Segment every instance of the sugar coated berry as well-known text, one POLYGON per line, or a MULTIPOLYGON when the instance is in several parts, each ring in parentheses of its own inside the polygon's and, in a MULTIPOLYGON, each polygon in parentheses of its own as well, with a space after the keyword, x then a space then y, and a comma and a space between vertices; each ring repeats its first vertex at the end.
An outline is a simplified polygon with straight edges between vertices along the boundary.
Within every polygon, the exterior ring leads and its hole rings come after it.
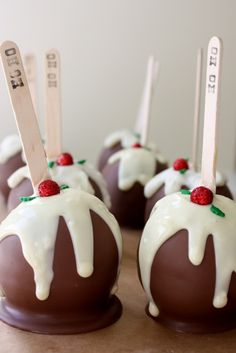
POLYGON ((201 205, 207 205, 212 204, 213 198, 213 192, 209 189, 203 186, 202 186, 195 188, 191 193, 190 198, 191 202, 201 205))
POLYGON ((42 197, 46 197, 55 195, 60 193, 60 188, 58 184, 54 181, 49 179, 41 182, 38 187, 39 196, 42 197))
POLYGON ((182 158, 178 158, 180 159, 176 159, 173 164, 173 169, 177 171, 185 170, 189 169, 189 166, 187 160, 182 158))
POLYGON ((65 166, 72 165, 74 163, 73 160, 73 156, 72 158, 71 154, 67 153, 62 153, 57 159, 57 165, 61 166, 65 166))
POLYGON ((143 146, 139 143, 134 143, 132 146, 132 148, 140 148, 143 146))

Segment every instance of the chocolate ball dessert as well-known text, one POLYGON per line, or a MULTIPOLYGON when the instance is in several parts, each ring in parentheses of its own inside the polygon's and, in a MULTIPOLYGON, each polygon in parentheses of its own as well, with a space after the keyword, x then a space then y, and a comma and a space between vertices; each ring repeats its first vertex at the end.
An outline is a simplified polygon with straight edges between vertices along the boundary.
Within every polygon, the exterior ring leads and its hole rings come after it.
POLYGON ((205 187, 197 187, 192 192, 185 190, 166 196, 157 202, 145 227, 140 242, 138 257, 140 279, 148 299, 148 304, 146 311, 150 317, 173 330, 196 333, 218 332, 236 327, 236 277, 234 272, 236 267, 236 259, 235 255, 236 247, 236 203, 230 199, 213 193, 205 187))
POLYGON ((103 149, 100 155, 98 162, 98 171, 102 171, 111 155, 112 155, 120 150, 124 148, 127 148, 140 141, 140 135, 129 130, 119 130, 112 133, 108 136, 106 138, 104 142, 103 149))
POLYGON ((146 201, 143 192, 145 184, 151 179, 154 174, 164 170, 167 166, 166 162, 162 159, 160 159, 159 154, 139 144, 135 144, 130 148, 124 149, 116 153, 110 157, 107 164, 102 172, 107 184, 108 189, 111 199, 111 211, 115 216, 121 226, 136 228, 142 228, 144 224, 144 214, 146 201))
POLYGON ((12 173, 16 170, 24 165, 26 163, 22 159, 22 148, 20 140, 18 135, 8 135, 2 142, 0 146, 0 191, 6 203, 10 189, 7 183, 7 180, 12 173))
MULTIPOLYGON (((167 169, 150 179, 145 186, 144 190, 144 194, 147 200, 145 210, 145 221, 147 221, 156 202, 165 196, 181 190, 182 189, 187 189, 191 190, 195 188, 200 182, 201 177, 200 173, 193 170, 190 163, 186 159, 180 158, 175 160, 171 168, 167 169)), ((233 199, 232 194, 227 185, 225 177, 221 173, 217 172, 216 175, 216 193, 224 196, 233 199)))
POLYGON ((122 241, 119 226, 102 201, 86 192, 79 190, 63 187, 61 191, 58 184, 51 180, 46 180, 39 184, 39 196, 26 197, 21 204, 10 213, 0 226, 0 286, 1 290, 0 311, 0 319, 12 326, 29 331, 50 334, 64 334, 88 332, 102 328, 115 322, 121 316, 122 308, 119 299, 114 295, 119 269, 122 247, 122 241))
MULTIPOLYGON (((73 157, 68 153, 64 153, 55 161, 51 161, 48 163, 50 176, 60 185, 66 184, 73 188, 80 189, 96 196, 105 202, 106 206, 109 208, 111 204, 105 181, 101 173, 96 170, 92 165, 85 160, 80 160, 76 162, 73 161, 73 157)), ((33 194, 33 191, 31 183, 29 179, 28 167, 23 167, 15 172, 8 180, 8 183, 12 190, 10 191, 8 199, 8 209, 9 211, 15 208, 20 202, 20 197, 25 196, 29 196, 33 194)))

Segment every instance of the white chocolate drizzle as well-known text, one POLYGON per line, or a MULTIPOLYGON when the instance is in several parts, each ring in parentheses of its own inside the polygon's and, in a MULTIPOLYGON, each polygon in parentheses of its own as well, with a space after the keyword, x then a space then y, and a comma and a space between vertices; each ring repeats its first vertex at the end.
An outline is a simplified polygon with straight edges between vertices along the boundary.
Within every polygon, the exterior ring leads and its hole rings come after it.
POLYGON ((104 142, 104 147, 106 148, 110 148, 114 146, 119 143, 120 143, 123 148, 127 148, 140 141, 140 139, 139 135, 127 129, 123 129, 125 130, 119 130, 112 133, 108 136, 106 138, 104 142))
POLYGON ((59 220, 61 215, 66 222, 71 238, 75 255, 77 272, 82 277, 88 277, 92 275, 94 262, 93 228, 91 220, 90 211, 93 211, 103 219, 110 229, 113 235, 117 245, 119 260, 119 264, 121 259, 122 245, 122 241, 119 227, 113 215, 109 212, 104 203, 94 196, 82 191, 74 189, 67 189, 62 191, 59 195, 41 198, 37 198, 31 201, 22 203, 10 213, 0 226, 0 241, 10 235, 17 235, 21 242, 23 254, 26 260, 32 268, 34 272, 34 279, 36 287, 36 297, 40 300, 45 300, 49 297, 51 283, 53 278, 53 262, 55 245, 59 220))
POLYGON ((108 160, 108 164, 113 164, 120 161, 118 173, 118 185, 119 189, 125 191, 130 189, 138 181, 141 185, 145 185, 152 177, 155 173, 156 167, 156 163, 158 160, 157 154, 153 151, 149 150, 145 148, 128 148, 119 151, 112 155, 108 160))
POLYGON ((0 147, 0 164, 3 164, 7 162, 7 161, 18 153, 22 151, 22 145, 20 139, 18 135, 10 135, 6 137, 5 137, 3 141, 1 142, 0 147))
MULTIPOLYGON (((108 208, 111 206, 109 193, 108 193, 105 181, 102 175, 97 171, 91 165, 86 162, 84 165, 75 164, 67 166, 58 166, 55 162, 53 168, 49 168, 49 172, 53 180, 54 180, 60 185, 65 184, 73 188, 82 190, 94 195, 95 192, 91 184, 88 179, 89 177, 96 182, 100 189, 102 194, 103 200, 108 208)), ((20 168, 15 172, 8 178, 8 184, 10 188, 13 188, 20 184, 25 178, 30 179, 28 167, 26 166, 20 168)))
POLYGON ((213 201, 214 205, 225 213, 225 217, 223 218, 216 215, 210 211, 211 205, 201 206, 191 202, 189 195, 183 195, 179 192, 167 196, 158 201, 155 205, 152 213, 145 227, 141 238, 139 252, 139 260, 142 283, 149 301, 149 310, 151 315, 158 316, 158 310, 157 305, 154 301, 151 293, 150 284, 151 268, 156 254, 161 246, 177 232, 183 229, 188 230, 188 256, 191 263, 196 266, 200 265, 204 257, 206 242, 209 235, 212 235, 215 253, 216 269, 216 279, 213 306, 217 308, 223 308, 227 303, 227 296, 232 273, 236 270, 236 203, 230 199, 219 195, 215 195, 213 201))
MULTIPOLYGON (((191 190, 200 185, 201 181, 201 177, 200 173, 195 171, 190 167, 186 172, 182 174, 178 171, 175 170, 171 167, 154 176, 151 180, 149 180, 145 186, 144 190, 144 194, 146 198, 151 198, 164 184, 164 191, 165 195, 168 195, 178 191, 184 186, 191 190)), ((222 173, 216 172, 216 185, 221 186, 225 184, 225 178, 222 173)))

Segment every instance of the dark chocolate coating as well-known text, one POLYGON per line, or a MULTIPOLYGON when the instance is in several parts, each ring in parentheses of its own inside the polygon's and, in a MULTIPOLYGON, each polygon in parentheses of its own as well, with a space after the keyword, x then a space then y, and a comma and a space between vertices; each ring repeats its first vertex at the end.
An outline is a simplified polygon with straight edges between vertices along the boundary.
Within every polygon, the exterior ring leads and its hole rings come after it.
POLYGON ((121 144, 122 143, 118 143, 113 146, 109 148, 103 148, 103 149, 100 155, 98 162, 98 170, 101 171, 102 171, 105 166, 106 165, 109 158, 115 153, 122 149, 124 149, 123 148, 121 144))
POLYGON ((54 276, 51 286, 49 297, 45 300, 38 300, 35 294, 35 284, 32 269, 23 256, 20 240, 17 236, 9 236, 0 243, 0 284, 5 294, 5 298, 0 303, 0 319, 8 324, 18 328, 34 332, 50 334, 64 334, 88 332, 102 328, 111 324, 118 320, 122 312, 121 302, 114 295, 110 296, 110 292, 116 280, 118 264, 118 249, 113 235, 110 229, 100 216, 91 211, 92 222, 94 233, 94 272, 89 278, 81 278, 77 272, 74 252, 69 232, 64 219, 60 218, 56 243, 53 266, 54 276))
POLYGON ((9 196, 10 189, 7 183, 7 180, 14 172, 25 164, 22 159, 21 154, 21 152, 19 152, 8 160, 6 163, 0 164, 0 190, 2 193, 7 203, 8 194, 9 196))
MULTIPOLYGON (((8 211, 10 211, 19 205, 21 201, 20 202, 20 197, 25 196, 29 196, 33 194, 33 190, 32 185, 29 179, 25 179, 10 191, 7 203, 7 207, 8 211)), ((89 181, 94 189, 95 193, 95 194, 99 199, 103 200, 101 189, 99 187, 95 182, 95 181, 89 178, 89 181)))
POLYGON ((187 230, 180 230, 164 243, 157 252, 154 258, 151 270, 151 283, 150 287, 153 298, 158 307, 160 312, 158 317, 152 317, 154 320, 163 324, 174 330, 179 331, 197 333, 203 333, 218 332, 230 329, 236 327, 236 277, 235 273, 232 274, 230 287, 228 294, 228 302, 226 306, 220 309, 213 306, 213 302, 216 276, 215 261, 215 254, 212 236, 209 236, 207 240, 204 258, 201 264, 196 266, 191 263, 188 258, 188 234, 187 230))
MULTIPOLYGON (((145 212, 145 222, 147 221, 151 213, 152 209, 156 202, 165 196, 164 187, 163 185, 161 188, 154 193, 151 197, 147 199, 146 203, 145 212)), ((218 186, 216 189, 216 194, 218 194, 229 198, 233 200, 233 196, 230 190, 226 184, 222 186, 218 186)), ((189 189, 185 186, 182 186, 181 189, 189 189)))
MULTIPOLYGON (((144 224, 144 216, 146 200, 144 194, 144 187, 140 183, 136 182, 131 189, 125 191, 118 189, 118 176, 119 162, 118 162, 111 165, 107 164, 103 170, 102 173, 107 183, 108 191, 110 195, 111 199, 111 207, 110 212, 113 213, 120 225, 121 226, 133 228, 143 228, 144 224)), ((156 168, 156 174, 167 168, 167 164, 162 164, 158 162, 156 168)))

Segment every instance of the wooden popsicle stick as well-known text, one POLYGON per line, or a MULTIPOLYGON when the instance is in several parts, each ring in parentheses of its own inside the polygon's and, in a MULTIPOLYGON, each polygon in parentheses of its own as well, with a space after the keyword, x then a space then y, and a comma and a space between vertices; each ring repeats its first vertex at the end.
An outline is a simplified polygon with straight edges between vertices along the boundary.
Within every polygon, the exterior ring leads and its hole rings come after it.
POLYGON ((208 45, 207 62, 206 84, 205 99, 204 127, 203 136, 202 163, 201 175, 202 179, 202 185, 210 189, 215 193, 216 187, 215 177, 216 171, 216 162, 217 148, 216 144, 217 128, 217 121, 219 106, 219 98, 221 78, 222 48, 222 44, 221 40, 217 37, 212 37, 208 45))
POLYGON ((62 150, 61 143, 62 145, 61 130, 61 95, 60 72, 60 56, 58 50, 52 49, 47 51, 45 55, 45 116, 46 138, 46 146, 47 154, 48 158, 52 159, 57 157, 61 154, 62 150))
POLYGON ((153 67, 152 72, 152 86, 150 98, 150 102, 151 104, 151 99, 155 85, 156 84, 159 71, 159 64, 157 60, 154 60, 153 56, 150 56, 148 60, 146 74, 145 80, 142 97, 139 111, 136 120, 134 131, 139 134, 142 135, 143 128, 145 128, 145 122, 144 124, 147 105, 147 96, 148 86, 150 83, 149 75, 150 69, 150 65, 154 66, 153 67), (155 62, 152 64, 149 63, 153 61, 155 62))
POLYGON ((26 76, 30 91, 33 104, 36 114, 37 112, 37 107, 36 88, 36 76, 37 78, 36 71, 36 59, 34 54, 26 54, 24 58, 24 64, 26 76))
POLYGON ((193 134, 192 153, 192 164, 193 170, 197 171, 198 161, 198 150, 199 130, 200 114, 201 96, 201 92, 202 72, 202 49, 200 48, 198 49, 197 58, 196 81, 195 95, 194 114, 193 134))
POLYGON ((6 41, 1 45, 0 50, 4 72, 15 117, 22 143, 24 152, 29 169, 31 181, 36 194, 37 194, 37 185, 43 180, 49 178, 48 173, 47 162, 44 149, 41 140, 40 132, 29 89, 20 53, 16 44, 10 41, 6 41))

